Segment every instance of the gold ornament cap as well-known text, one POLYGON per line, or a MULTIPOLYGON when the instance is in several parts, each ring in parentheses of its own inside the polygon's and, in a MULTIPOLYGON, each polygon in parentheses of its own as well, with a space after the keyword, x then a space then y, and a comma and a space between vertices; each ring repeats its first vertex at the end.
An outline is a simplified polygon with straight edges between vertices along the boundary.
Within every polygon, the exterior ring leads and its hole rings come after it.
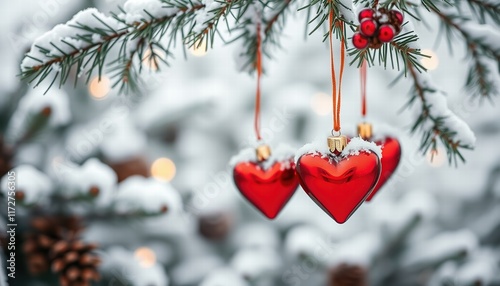
POLYGON ((264 144, 257 147, 256 150, 257 159, 259 162, 267 160, 271 155, 271 149, 269 146, 269 145, 264 144))
POLYGON ((364 122, 363 123, 359 123, 357 126, 357 132, 360 137, 365 140, 369 139, 372 137, 373 131, 372 133, 373 129, 372 124, 364 122))
POLYGON ((338 135, 340 136, 331 136, 327 138, 327 142, 329 147, 330 152, 334 153, 343 151, 347 145, 347 137, 343 135, 338 135))

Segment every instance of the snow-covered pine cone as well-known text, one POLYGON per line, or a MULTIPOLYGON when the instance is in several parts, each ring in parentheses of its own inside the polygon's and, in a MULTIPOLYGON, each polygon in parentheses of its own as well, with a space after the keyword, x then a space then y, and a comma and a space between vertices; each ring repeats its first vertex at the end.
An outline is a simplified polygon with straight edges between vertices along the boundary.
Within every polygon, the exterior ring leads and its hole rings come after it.
POLYGON ((31 220, 32 232, 27 235, 23 245, 23 250, 26 256, 28 269, 32 275, 37 275, 49 270, 50 262, 49 255, 54 244, 61 240, 74 240, 82 229, 81 225, 78 219, 74 217, 38 217, 31 220))
POLYGON ((92 281, 98 281, 100 278, 97 268, 100 263, 100 260, 98 256, 92 252, 97 246, 94 244, 87 244, 81 241, 67 241, 61 240, 53 246, 50 254, 51 260, 51 268, 53 272, 59 274, 60 286, 90 286, 92 281))
POLYGON ((368 286, 367 279, 367 272, 365 268, 359 265, 341 264, 332 269, 329 274, 329 279, 328 286, 368 286))

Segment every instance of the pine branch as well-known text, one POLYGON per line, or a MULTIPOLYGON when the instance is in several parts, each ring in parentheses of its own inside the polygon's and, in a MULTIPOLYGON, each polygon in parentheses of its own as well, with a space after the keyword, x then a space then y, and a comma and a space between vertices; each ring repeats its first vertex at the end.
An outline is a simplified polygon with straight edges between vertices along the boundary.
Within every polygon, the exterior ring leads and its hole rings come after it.
MULTIPOLYGON (((466 86, 470 91, 476 91, 471 94, 483 99, 487 99, 491 100, 491 96, 499 94, 500 90, 497 86, 494 77, 490 74, 498 72, 493 69, 489 68, 486 62, 488 57, 497 62, 500 61, 500 45, 495 38, 500 37, 500 33, 491 29, 492 34, 489 34, 486 26, 477 24, 464 17, 458 15, 454 15, 450 10, 432 10, 442 22, 443 27, 448 39, 452 38, 454 32, 458 34, 465 41, 468 52, 472 59, 466 86)), ((453 46, 449 43, 450 48, 453 46)))
MULTIPOLYGON (((128 23, 122 19, 123 15, 114 15, 114 19, 101 14, 95 9, 83 11, 66 25, 67 29, 72 29, 73 35, 64 35, 58 44, 50 42, 51 47, 42 46, 35 43, 23 62, 21 76, 31 82, 37 80, 35 87, 46 79, 49 75, 55 72, 52 83, 59 81, 59 86, 63 85, 67 80, 73 68, 76 67, 75 85, 79 76, 84 70, 88 80, 96 69, 99 77, 102 75, 104 67, 108 64, 117 78, 115 85, 122 83, 121 89, 126 91, 127 87, 137 89, 137 74, 134 70, 133 64, 134 56, 138 57, 140 66, 145 52, 144 45, 162 47, 166 55, 170 54, 169 49, 185 24, 191 20, 195 12, 205 7, 201 4, 190 6, 180 1, 175 1, 176 12, 155 19, 149 12, 145 11, 149 17, 128 23), (111 50, 119 45, 118 58, 108 63, 107 57, 111 50), (102 25, 94 26, 79 22, 80 19, 89 22, 86 18, 90 15, 102 25), (169 31, 170 40, 165 48, 158 43, 157 39, 166 35, 169 31), (137 46, 133 52, 127 51, 129 43, 137 41, 137 46)), ((56 39, 57 31, 51 31, 54 35, 50 35, 56 39)), ((42 43, 46 44, 46 39, 40 39, 42 43)), ((165 9, 172 8, 168 5, 165 9)))
POLYGON ((274 0, 277 4, 277 8, 271 10, 275 11, 271 17, 265 21, 266 23, 264 31, 265 36, 266 34, 266 39, 269 39, 269 35, 271 35, 281 30, 283 27, 285 20, 286 13, 291 4, 292 0, 274 0))
POLYGON ((420 59, 426 56, 421 53, 420 49, 414 48, 414 44, 418 42, 418 37, 412 30, 399 35, 390 43, 386 43, 379 49, 374 50, 369 48, 360 50, 355 48, 348 49, 348 55, 354 58, 350 61, 350 65, 356 64, 358 68, 366 60, 371 67, 377 63, 385 68, 387 68, 389 61, 392 69, 404 70, 404 75, 407 76, 407 67, 410 65, 415 68, 420 72, 425 71, 425 69, 420 62, 420 59))
POLYGON ((255 70, 256 66, 257 44, 257 31, 260 30, 262 41, 262 53, 269 58, 272 58, 271 47, 276 47, 280 48, 280 37, 284 24, 285 18, 290 10, 292 0, 271 0, 263 3, 252 4, 245 11, 246 13, 240 17, 240 23, 233 31, 240 31, 240 34, 233 41, 239 40, 242 41, 242 51, 239 56, 241 61, 239 69, 251 72, 255 70), (256 26, 260 26, 258 30, 256 26))
POLYGON ((432 156, 438 153, 438 144, 440 141, 447 151, 449 162, 456 165, 459 159, 463 162, 465 160, 461 153, 461 149, 472 149, 475 139, 468 126, 459 119, 447 108, 445 96, 432 86, 428 80, 422 78, 422 75, 417 72, 415 67, 408 65, 409 73, 413 79, 414 83, 411 93, 411 97, 407 106, 413 105, 417 99, 421 102, 421 112, 412 127, 412 132, 419 130, 423 132, 419 149, 424 153, 431 152, 432 156))
POLYGON ((217 31, 218 25, 221 19, 225 19, 232 10, 237 10, 238 14, 233 17, 238 21, 241 16, 241 11, 245 11, 251 3, 251 1, 237 0, 232 0, 219 1, 221 0, 215 2, 209 7, 204 7, 204 10, 197 14, 194 20, 194 24, 188 33, 186 42, 189 47, 196 45, 200 47, 204 41, 207 43, 206 47, 212 47, 214 42, 217 31))
POLYGON ((493 0, 471 0, 463 1, 455 0, 456 6, 460 6, 460 2, 466 2, 472 12, 473 12, 477 19, 479 19, 480 23, 485 24, 488 18, 492 19, 495 23, 500 25, 500 2, 493 0))

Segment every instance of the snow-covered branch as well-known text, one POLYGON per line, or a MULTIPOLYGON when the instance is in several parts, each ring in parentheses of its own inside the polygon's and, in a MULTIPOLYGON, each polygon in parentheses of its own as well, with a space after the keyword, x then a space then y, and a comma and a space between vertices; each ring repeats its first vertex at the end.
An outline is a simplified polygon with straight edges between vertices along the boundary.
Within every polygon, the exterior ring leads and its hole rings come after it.
POLYGON ((416 118, 412 131, 421 130, 424 134, 421 141, 421 150, 425 152, 430 150, 434 154, 437 152, 438 138, 447 150, 449 161, 455 161, 457 156, 463 161, 464 159, 460 153, 460 149, 473 149, 475 144, 475 137, 472 131, 466 123, 455 115, 448 107, 446 96, 434 86, 428 74, 421 74, 416 71, 414 67, 410 66, 408 68, 414 81, 414 86, 412 92, 413 96, 408 103, 413 104, 418 98, 421 110, 416 118))

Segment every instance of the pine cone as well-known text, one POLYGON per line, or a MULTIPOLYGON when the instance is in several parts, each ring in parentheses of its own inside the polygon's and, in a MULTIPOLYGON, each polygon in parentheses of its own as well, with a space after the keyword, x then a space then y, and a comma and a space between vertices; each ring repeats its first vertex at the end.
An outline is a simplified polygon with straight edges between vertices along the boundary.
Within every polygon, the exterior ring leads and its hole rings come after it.
POLYGON ((27 258, 27 265, 30 272, 34 275, 41 274, 49 269, 50 263, 49 254, 53 245, 60 240, 74 240, 82 228, 78 219, 73 217, 66 218, 50 217, 39 217, 33 219, 31 223, 33 229, 32 233, 28 234, 23 246, 23 250, 27 258))
POLYGON ((230 213, 218 213, 220 214, 206 215, 200 216, 198 220, 198 228, 201 235, 207 239, 215 241, 219 241, 225 239, 229 233, 233 224, 233 218, 230 213))
POLYGON ((6 173, 12 169, 12 165, 11 163, 13 156, 13 150, 7 146, 5 144, 3 137, 0 136, 0 177, 3 177, 6 173))
POLYGON ((122 162, 108 162, 108 165, 114 170, 118 177, 118 182, 121 182, 131 176, 135 175, 139 175, 145 177, 149 177, 150 175, 149 170, 149 166, 144 158, 139 156, 138 157, 134 157, 122 162))
POLYGON ((367 279, 367 272, 365 268, 358 265, 340 264, 331 270, 330 272, 328 286, 368 286, 367 279))
POLYGON ((94 254, 92 252, 97 246, 93 244, 86 244, 81 241, 73 241, 69 242, 63 240, 56 243, 52 248, 50 256, 52 260, 51 268, 54 273, 59 273, 60 286, 90 286, 92 281, 98 281, 100 277, 98 273, 97 268, 100 263, 100 259, 94 254))

